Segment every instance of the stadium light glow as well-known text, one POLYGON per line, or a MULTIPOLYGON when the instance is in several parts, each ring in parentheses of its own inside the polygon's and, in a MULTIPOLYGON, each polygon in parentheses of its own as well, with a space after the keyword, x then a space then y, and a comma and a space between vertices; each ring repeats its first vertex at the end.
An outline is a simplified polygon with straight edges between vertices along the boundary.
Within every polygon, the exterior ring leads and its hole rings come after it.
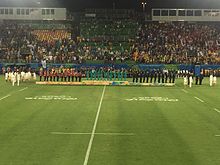
POLYGON ((145 10, 147 3, 145 2, 140 3, 142 4, 142 7, 144 13, 145 11, 145 10))

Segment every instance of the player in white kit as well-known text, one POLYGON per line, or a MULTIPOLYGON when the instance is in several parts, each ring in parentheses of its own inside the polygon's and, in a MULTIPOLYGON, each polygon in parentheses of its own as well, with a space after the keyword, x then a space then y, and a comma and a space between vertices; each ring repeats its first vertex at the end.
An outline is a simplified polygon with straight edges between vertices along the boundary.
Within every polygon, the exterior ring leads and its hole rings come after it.
POLYGON ((211 72, 210 77, 210 81, 209 79, 210 83, 210 86, 213 86, 213 74, 211 72))
POLYGON ((11 78, 12 86, 14 86, 16 81, 16 72, 12 72, 11 74, 11 78))
POLYGON ((21 75, 20 71, 17 71, 16 77, 17 85, 18 86, 20 86, 21 75))
POLYGON ((187 86, 187 80, 188 82, 187 77, 187 75, 184 75, 184 79, 183 77, 184 81, 184 86, 187 86))
POLYGON ((188 76, 190 76, 189 79, 189 87, 191 88, 192 87, 193 79, 191 74, 188 76))
POLYGON ((216 85, 217 83, 217 79, 216 72, 214 70, 213 81, 213 85, 216 85))

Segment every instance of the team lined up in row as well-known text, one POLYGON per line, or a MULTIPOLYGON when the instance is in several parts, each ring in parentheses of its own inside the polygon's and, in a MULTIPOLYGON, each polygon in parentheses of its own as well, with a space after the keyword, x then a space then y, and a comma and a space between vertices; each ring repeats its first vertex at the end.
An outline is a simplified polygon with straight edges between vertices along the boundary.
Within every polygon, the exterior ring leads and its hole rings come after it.
POLYGON ((46 69, 40 68, 39 74, 40 78, 40 81, 61 81, 68 82, 73 81, 71 82, 77 81, 81 82, 83 76, 84 78, 85 76, 86 80, 114 81, 118 80, 119 81, 126 81, 127 77, 127 71, 123 69, 119 70, 114 69, 110 68, 101 68, 97 69, 93 68, 85 68, 78 70, 74 68, 67 68, 61 67, 59 68, 52 68, 46 69))
POLYGON ((82 77, 83 75, 81 70, 77 70, 73 68, 65 68, 62 67, 58 68, 50 68, 46 69, 40 68, 39 73, 40 81, 70 81, 68 82, 73 81, 71 82, 77 81, 81 82, 82 77))
POLYGON ((134 70, 132 73, 133 82, 139 83, 137 82, 144 83, 155 83, 153 84, 160 83, 175 83, 176 76, 177 72, 174 70, 158 70, 154 69, 150 70, 142 71, 134 70))
POLYGON ((31 69, 30 69, 27 71, 23 70, 19 68, 17 70, 16 66, 12 71, 12 69, 8 67, 7 70, 3 71, 3 72, 5 75, 5 81, 7 82, 11 82, 13 87, 14 86, 16 82, 18 87, 19 85, 20 87, 20 81, 30 81, 31 79, 36 80, 36 73, 31 71, 31 69))

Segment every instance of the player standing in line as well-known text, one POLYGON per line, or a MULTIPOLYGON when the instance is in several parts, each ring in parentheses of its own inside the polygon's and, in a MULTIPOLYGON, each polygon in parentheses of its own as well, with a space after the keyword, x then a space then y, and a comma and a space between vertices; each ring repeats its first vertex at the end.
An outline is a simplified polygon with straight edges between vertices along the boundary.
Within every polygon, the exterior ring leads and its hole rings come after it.
POLYGON ((190 88, 192 88, 193 78, 193 74, 189 72, 188 75, 188 84, 190 88))
POLYGON ((210 74, 210 79, 209 80, 210 82, 210 86, 213 86, 213 73, 210 74))
POLYGON ((217 80, 216 73, 214 70, 213 81, 213 85, 216 85, 217 84, 217 80))
POLYGON ((192 74, 189 74, 190 78, 189 76, 189 87, 191 88, 192 87, 193 79, 192 74))
POLYGON ((7 83, 9 75, 8 70, 5 72, 5 80, 7 83))
POLYGON ((37 81, 36 80, 37 78, 35 70, 34 69, 32 74, 33 76, 33 80, 37 81))
POLYGON ((188 82, 187 78, 188 79, 186 74, 185 76, 184 74, 184 86, 187 86, 187 80, 188 82))
POLYGON ((12 86, 14 86, 16 81, 16 73, 14 72, 12 72, 11 75, 12 86))
POLYGON ((17 86, 20 86, 21 75, 20 70, 17 70, 16 78, 17 84, 17 86))
POLYGON ((25 81, 25 73, 23 69, 22 68, 21 75, 21 81, 25 81))
POLYGON ((43 68, 41 67, 39 71, 40 81, 42 81, 43 73, 43 68))

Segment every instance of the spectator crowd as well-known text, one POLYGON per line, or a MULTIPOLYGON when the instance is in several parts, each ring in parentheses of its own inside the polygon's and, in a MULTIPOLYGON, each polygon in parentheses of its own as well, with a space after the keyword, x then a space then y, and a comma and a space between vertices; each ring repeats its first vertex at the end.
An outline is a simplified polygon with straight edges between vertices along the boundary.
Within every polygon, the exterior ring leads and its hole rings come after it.
POLYGON ((122 62, 131 61, 138 63, 153 64, 193 64, 197 63, 204 64, 220 64, 220 57, 219 53, 220 49, 220 29, 217 23, 213 24, 201 23, 185 23, 181 22, 177 23, 165 23, 149 22, 141 24, 131 20, 111 22, 113 21, 104 22, 100 21, 93 21, 83 20, 79 26, 79 36, 75 39, 72 34, 73 29, 64 27, 61 29, 37 29, 27 25, 16 23, 2 23, 0 27, 0 62, 14 63, 14 62, 18 63, 27 62, 25 63, 40 62, 45 59, 50 63, 82 63, 88 60, 102 60, 111 63, 118 61, 122 62))

